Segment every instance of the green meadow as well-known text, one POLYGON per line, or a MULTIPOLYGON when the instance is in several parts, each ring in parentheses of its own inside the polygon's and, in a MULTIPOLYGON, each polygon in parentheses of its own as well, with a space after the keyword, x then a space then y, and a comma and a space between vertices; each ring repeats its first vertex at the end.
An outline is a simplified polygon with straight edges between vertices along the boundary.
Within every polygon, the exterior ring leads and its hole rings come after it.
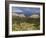
POLYGON ((36 30, 40 30, 40 18, 32 18, 24 17, 12 16, 12 31, 25 31, 36 30))

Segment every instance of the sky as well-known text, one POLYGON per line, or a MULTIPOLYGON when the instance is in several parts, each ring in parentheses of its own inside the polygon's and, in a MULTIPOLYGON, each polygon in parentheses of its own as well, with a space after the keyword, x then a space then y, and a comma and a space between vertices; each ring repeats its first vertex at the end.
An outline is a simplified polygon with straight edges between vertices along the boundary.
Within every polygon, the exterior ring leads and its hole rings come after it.
POLYGON ((31 16, 33 12, 34 13, 39 14, 40 12, 40 8, 36 8, 28 7, 12 7, 12 13, 15 13, 20 14, 21 13, 28 16, 31 16))

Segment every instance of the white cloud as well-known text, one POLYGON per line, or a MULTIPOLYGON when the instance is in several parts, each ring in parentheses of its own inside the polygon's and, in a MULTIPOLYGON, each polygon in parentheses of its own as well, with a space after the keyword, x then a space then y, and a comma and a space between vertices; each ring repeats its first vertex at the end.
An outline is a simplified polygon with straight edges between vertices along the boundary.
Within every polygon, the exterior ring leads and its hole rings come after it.
POLYGON ((16 8, 12 10, 14 11, 12 12, 24 12, 21 10, 16 8))

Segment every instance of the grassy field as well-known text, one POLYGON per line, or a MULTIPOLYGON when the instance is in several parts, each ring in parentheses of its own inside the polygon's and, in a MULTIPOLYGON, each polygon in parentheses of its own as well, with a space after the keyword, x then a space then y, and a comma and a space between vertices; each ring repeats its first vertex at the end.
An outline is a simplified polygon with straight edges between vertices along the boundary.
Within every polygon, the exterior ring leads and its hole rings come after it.
POLYGON ((14 16, 12 18, 12 31, 23 31, 34 30, 40 30, 40 18, 36 19, 25 17, 26 18, 22 17, 18 17, 14 16))

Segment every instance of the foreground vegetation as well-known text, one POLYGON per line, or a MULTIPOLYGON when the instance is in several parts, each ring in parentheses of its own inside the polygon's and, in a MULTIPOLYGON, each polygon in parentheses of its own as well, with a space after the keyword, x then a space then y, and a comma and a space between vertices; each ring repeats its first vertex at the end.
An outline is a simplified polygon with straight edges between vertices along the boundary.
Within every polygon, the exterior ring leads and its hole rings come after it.
POLYGON ((18 17, 14 16, 12 18, 12 31, 22 31, 33 30, 39 30, 40 28, 40 18, 37 19, 25 17, 26 18, 22 17, 18 17))

